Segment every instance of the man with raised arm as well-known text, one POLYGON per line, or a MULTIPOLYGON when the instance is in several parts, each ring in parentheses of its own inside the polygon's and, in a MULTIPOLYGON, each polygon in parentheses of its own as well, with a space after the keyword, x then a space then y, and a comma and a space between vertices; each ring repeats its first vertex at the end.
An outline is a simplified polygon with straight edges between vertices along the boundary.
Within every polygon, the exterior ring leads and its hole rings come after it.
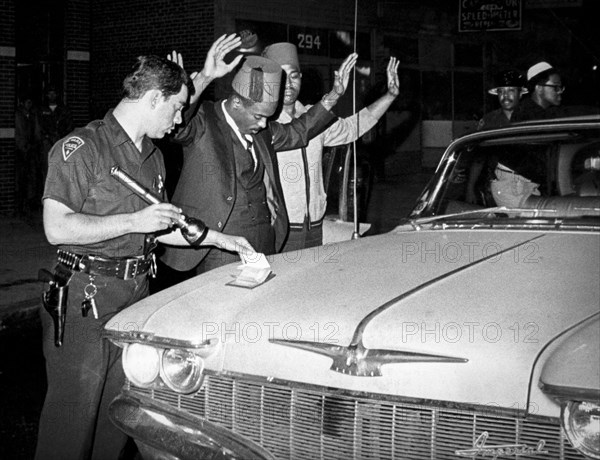
MULTIPOLYGON (((290 233, 283 249, 284 252, 323 245, 323 231, 322 224, 326 209, 327 199, 323 177, 323 169, 322 160, 324 147, 343 145, 356 140, 376 125, 378 121, 391 105, 399 93, 398 61, 392 56, 387 67, 387 92, 367 107, 347 118, 340 118, 319 135, 311 139, 307 146, 290 150, 282 148, 277 150, 277 157, 285 204, 290 220, 290 233)), ((263 51, 263 56, 273 60, 281 66, 285 74, 285 89, 283 101, 283 109, 277 121, 281 123, 289 123, 308 111, 312 106, 302 104, 298 99, 301 88, 302 78, 296 47, 291 43, 282 42, 270 45, 263 51)))
MULTIPOLYGON (((352 53, 342 64, 336 74, 333 88, 322 100, 301 117, 288 124, 267 121, 278 108, 281 80, 281 66, 272 60, 257 56, 247 56, 233 79, 229 96, 221 101, 197 103, 198 97, 193 94, 189 113, 185 114, 185 127, 173 137, 175 141, 183 144, 184 161, 181 175, 173 196, 173 203, 179 206, 187 213, 201 218, 209 227, 244 236, 258 252, 268 255, 281 251, 288 233, 288 220, 274 151, 303 147, 313 137, 323 130, 335 117, 329 112, 346 90, 350 72, 358 56, 352 53)), ((162 261, 179 272, 200 273, 236 261, 236 255, 225 249, 214 248, 191 251, 171 247, 166 250, 162 261)), ((213 65, 207 61, 202 71, 194 75, 193 82, 198 93, 214 79, 213 65)), ((181 62, 181 56, 174 53, 172 58, 181 62)))

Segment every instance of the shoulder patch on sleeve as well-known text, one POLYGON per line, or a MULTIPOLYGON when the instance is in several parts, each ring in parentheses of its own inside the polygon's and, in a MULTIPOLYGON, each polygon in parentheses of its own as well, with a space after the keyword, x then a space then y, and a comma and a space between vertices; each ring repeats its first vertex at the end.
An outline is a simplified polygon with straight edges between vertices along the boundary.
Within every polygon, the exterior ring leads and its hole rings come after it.
POLYGON ((62 149, 63 158, 65 161, 80 147, 85 144, 81 138, 74 136, 68 138, 63 142, 62 149))

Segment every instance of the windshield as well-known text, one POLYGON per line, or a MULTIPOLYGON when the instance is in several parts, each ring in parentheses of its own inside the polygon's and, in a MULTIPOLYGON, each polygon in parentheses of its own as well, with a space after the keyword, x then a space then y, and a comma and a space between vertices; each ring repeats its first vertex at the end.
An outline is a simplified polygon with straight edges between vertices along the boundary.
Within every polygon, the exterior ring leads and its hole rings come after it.
POLYGON ((500 213, 503 217, 600 218, 600 130, 583 130, 532 135, 525 135, 473 141, 469 143, 459 143, 454 151, 447 152, 436 174, 436 178, 428 188, 412 216, 422 218, 441 217, 480 219, 491 212, 495 217, 500 213))

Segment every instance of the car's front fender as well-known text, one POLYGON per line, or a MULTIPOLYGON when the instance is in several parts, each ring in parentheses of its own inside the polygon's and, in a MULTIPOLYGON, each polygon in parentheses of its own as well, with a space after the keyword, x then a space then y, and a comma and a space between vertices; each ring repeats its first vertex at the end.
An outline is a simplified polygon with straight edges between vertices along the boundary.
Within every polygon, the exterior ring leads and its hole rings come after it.
POLYGON ((570 332, 547 359, 540 375, 540 388, 547 394, 558 399, 600 400, 600 363, 598 359, 598 352, 600 348, 600 316, 597 314, 570 332))

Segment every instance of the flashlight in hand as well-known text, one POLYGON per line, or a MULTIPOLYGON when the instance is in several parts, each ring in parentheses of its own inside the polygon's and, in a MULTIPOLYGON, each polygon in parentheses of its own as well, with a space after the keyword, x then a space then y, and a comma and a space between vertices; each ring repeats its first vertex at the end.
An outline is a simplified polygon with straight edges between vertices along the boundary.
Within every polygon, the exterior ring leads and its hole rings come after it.
MULTIPOLYGON (((175 222, 175 226, 181 229, 181 233, 191 246, 197 247, 201 245, 207 234, 209 229, 201 220, 181 214, 181 218, 175 222)), ((119 167, 115 165, 111 168, 110 173, 114 178, 141 198, 150 204, 159 204, 164 201, 156 195, 150 190, 143 186, 119 167)))

